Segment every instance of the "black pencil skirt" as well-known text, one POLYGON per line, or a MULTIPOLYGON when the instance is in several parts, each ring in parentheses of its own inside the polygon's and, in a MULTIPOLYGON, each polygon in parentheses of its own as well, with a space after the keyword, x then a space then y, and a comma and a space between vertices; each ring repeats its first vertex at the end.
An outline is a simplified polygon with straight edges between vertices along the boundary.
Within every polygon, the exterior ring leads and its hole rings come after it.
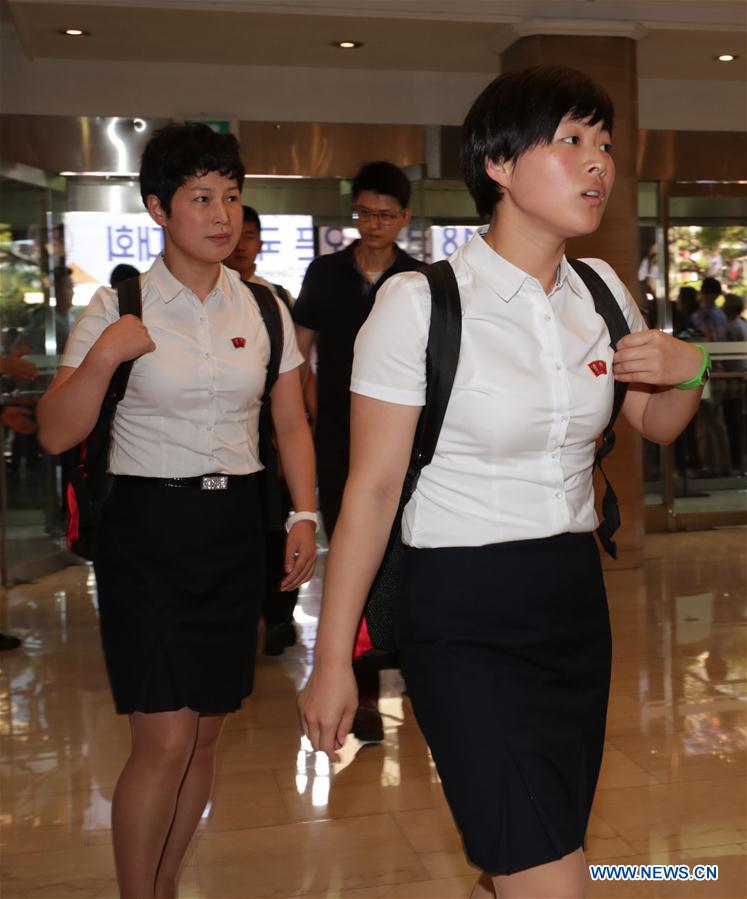
POLYGON ((513 873, 558 859, 582 846, 602 758, 610 673, 611 647, 608 611, 598 551, 593 534, 566 534, 545 539, 521 541, 479 547, 407 550, 406 588, 399 607, 397 626, 404 675, 416 718, 428 742, 469 860, 492 875, 513 873))
POLYGON ((119 477, 103 507, 95 561, 102 642, 116 709, 119 713, 172 711, 187 707, 200 713, 225 713, 237 710, 252 690, 258 619, 263 587, 264 535, 259 511, 258 474, 232 479, 228 490, 201 490, 191 487, 166 487, 149 479, 119 477))

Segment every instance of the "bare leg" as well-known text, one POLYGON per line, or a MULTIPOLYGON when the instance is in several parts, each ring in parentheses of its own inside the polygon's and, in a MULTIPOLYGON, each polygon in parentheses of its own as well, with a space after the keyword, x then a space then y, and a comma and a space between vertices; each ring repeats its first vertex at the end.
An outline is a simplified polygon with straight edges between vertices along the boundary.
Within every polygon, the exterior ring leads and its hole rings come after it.
POLYGON ((198 725, 198 714, 185 708, 177 711, 147 714, 135 712, 130 717, 133 744, 130 756, 117 782, 112 803, 112 829, 115 859, 121 899, 149 899, 154 896, 157 869, 174 817, 179 789, 194 748, 198 725))
POLYGON ((470 899, 496 899, 496 894, 492 879, 489 874, 483 873, 475 885, 470 895, 470 899))
POLYGON ((580 848, 558 860, 509 875, 500 875, 493 878, 496 895, 500 899, 582 899, 586 895, 587 869, 583 850, 580 848))
POLYGON ((213 781, 215 762, 215 749, 226 717, 222 716, 200 716, 194 750, 179 793, 176 812, 157 873, 155 896, 159 899, 175 899, 178 874, 189 844, 196 830, 209 799, 213 781))

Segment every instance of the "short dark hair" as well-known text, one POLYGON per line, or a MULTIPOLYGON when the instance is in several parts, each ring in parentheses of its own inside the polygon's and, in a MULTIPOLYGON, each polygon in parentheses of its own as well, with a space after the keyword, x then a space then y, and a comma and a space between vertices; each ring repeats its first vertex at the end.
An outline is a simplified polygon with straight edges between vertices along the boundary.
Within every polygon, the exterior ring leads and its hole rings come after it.
POLYGON ((561 66, 538 66, 521 71, 506 73, 493 80, 475 100, 462 125, 461 154, 464 180, 481 216, 489 218, 502 196, 502 190, 487 174, 485 168, 486 160, 507 162, 514 161, 531 148, 551 141, 560 122, 567 114, 575 121, 588 121, 592 125, 601 121, 607 131, 612 132, 614 115, 613 103, 605 90, 588 76, 577 70, 561 66))
POLYGON ((255 224, 259 232, 261 233, 261 223, 259 215, 255 209, 247 205, 242 205, 243 215, 243 220, 244 224, 249 223, 255 224))
POLYGON ((725 314, 729 317, 738 318, 742 313, 745 306, 745 301, 743 297, 733 293, 726 294, 722 308, 725 314))
POLYGON ((710 297, 718 297, 722 292, 722 287, 720 281, 713 277, 707 277, 703 279, 701 286, 701 293, 710 297))
POLYGON ((692 286, 683 286, 679 288, 678 301, 684 314, 688 316, 693 314, 699 310, 699 305, 697 291, 692 286))
POLYGON ((140 180, 140 191, 144 204, 148 195, 156 195, 165 213, 170 214, 173 195, 189 178, 215 172, 236 180, 238 188, 242 189, 245 170, 241 161, 238 141, 233 134, 220 134, 204 124, 171 124, 156 132, 146 145, 141 159, 140 180))
POLYGON ((410 183, 404 172, 392 163, 385 161, 375 161, 364 164, 359 170, 352 181, 352 198, 354 202, 362 192, 367 191, 395 198, 403 208, 407 208, 410 202, 411 190, 410 183))

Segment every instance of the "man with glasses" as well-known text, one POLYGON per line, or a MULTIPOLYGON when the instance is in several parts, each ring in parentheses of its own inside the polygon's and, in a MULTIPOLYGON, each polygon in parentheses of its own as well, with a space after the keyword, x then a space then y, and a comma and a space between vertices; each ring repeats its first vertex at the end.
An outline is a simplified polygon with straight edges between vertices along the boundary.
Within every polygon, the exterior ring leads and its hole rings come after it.
MULTIPOLYGON (((404 172, 388 161, 366 163, 357 173, 352 184, 353 219, 361 237, 339 252, 319 257, 310 264, 293 311, 299 348, 308 361, 313 345, 317 347, 317 406, 315 433, 320 509, 327 534, 330 538, 339 513, 349 460, 350 402, 349 392, 355 337, 372 309, 378 288, 393 274, 421 269, 422 263, 401 250, 395 242, 398 232, 409 223, 410 184, 404 172)), ((375 742, 383 739, 382 723, 377 707, 379 685, 377 671, 357 674, 360 706, 353 727, 354 734, 363 741, 375 742)))

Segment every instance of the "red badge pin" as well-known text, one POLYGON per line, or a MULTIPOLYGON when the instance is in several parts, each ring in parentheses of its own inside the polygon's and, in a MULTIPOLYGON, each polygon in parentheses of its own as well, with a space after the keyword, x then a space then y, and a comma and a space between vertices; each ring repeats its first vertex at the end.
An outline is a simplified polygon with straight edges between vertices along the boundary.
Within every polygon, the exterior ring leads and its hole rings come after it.
POLYGON ((243 337, 233 337, 232 342, 234 348, 244 348, 246 344, 246 339, 243 337))
POLYGON ((605 360, 594 360, 588 364, 588 366, 596 377, 607 374, 607 366, 605 360))

